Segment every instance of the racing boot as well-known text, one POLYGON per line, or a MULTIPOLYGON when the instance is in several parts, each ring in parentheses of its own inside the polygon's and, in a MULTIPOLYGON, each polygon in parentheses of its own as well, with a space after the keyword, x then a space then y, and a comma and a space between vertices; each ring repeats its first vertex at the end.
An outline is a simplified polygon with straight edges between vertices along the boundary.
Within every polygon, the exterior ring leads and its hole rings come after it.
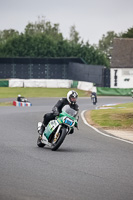
POLYGON ((40 138, 42 138, 42 135, 45 129, 45 125, 43 123, 42 125, 39 132, 40 138))
POLYGON ((74 132, 74 128, 71 128, 70 132, 69 133, 69 134, 73 134, 74 132))

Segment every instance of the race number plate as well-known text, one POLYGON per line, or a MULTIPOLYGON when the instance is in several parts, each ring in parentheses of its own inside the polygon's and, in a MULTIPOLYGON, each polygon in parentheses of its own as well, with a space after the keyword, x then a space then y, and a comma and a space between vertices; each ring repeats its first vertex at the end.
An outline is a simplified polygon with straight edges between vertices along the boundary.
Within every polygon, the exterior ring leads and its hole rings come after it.
POLYGON ((65 118, 64 123, 68 125, 68 126, 72 126, 74 122, 74 121, 69 118, 65 118))

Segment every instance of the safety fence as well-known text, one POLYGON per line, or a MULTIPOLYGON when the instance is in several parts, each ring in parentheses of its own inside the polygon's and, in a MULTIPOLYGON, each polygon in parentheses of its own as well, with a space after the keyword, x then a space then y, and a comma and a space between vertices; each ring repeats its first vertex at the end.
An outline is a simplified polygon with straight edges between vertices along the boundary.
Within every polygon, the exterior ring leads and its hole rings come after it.
POLYGON ((101 87, 97 87, 97 95, 100 96, 131 96, 132 94, 132 92, 133 88, 128 88, 130 89, 126 88, 127 89, 123 88, 115 88, 101 87))
POLYGON ((133 88, 118 88, 100 87, 95 87, 94 88, 93 83, 89 82, 79 81, 68 80, 58 79, 10 79, 8 80, 0 80, 0 87, 37 87, 54 88, 75 88, 86 91, 93 91, 97 92, 97 95, 100 96, 132 96, 133 94, 133 88))
POLYGON ((8 87, 9 85, 9 81, 7 80, 0 80, 0 87, 8 87))
POLYGON ((81 81, 66 80, 62 79, 10 79, 8 80, 1 80, 0 83, 0 87, 37 87, 54 88, 77 88, 83 90, 88 91, 92 90, 93 86, 93 83, 81 81))
POLYGON ((0 79, 65 79, 63 80, 68 79, 70 80, 91 82, 95 83, 98 87, 109 87, 110 85, 110 70, 105 67, 106 66, 98 65, 88 65, 84 62, 82 58, 0 58, 0 79))

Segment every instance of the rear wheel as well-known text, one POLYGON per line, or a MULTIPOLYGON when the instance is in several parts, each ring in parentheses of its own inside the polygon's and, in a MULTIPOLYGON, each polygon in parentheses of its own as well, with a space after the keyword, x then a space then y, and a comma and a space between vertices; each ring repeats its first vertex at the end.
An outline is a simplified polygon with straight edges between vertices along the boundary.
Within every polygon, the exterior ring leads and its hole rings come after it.
POLYGON ((63 128, 59 130, 61 131, 57 134, 56 135, 53 139, 52 144, 52 151, 56 151, 60 146, 63 142, 65 138, 67 133, 66 128, 63 128))
POLYGON ((39 148, 40 146, 41 148, 45 146, 46 145, 42 143, 41 140, 40 135, 37 140, 37 144, 39 148))

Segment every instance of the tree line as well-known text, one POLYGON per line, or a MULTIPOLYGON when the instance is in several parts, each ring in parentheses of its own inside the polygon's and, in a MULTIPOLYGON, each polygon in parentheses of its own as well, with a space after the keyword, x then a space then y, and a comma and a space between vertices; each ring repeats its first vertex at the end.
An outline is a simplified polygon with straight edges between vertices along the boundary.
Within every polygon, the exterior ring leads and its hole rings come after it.
POLYGON ((98 65, 103 65, 109 68, 110 60, 109 61, 110 53, 110 49, 113 38, 118 37, 133 37, 133 28, 128 29, 127 33, 122 33, 118 35, 114 31, 109 32, 105 35, 103 35, 101 40, 99 40, 98 46, 94 45, 90 45, 88 41, 84 43, 81 39, 79 34, 76 30, 76 26, 71 26, 69 39, 65 39, 59 29, 59 24, 53 24, 45 19, 41 19, 33 23, 28 23, 25 28, 23 33, 20 33, 16 30, 12 29, 0 31, 0 57, 30 57, 41 58, 50 57, 54 58, 59 57, 79 57, 83 59, 87 64, 98 65))

